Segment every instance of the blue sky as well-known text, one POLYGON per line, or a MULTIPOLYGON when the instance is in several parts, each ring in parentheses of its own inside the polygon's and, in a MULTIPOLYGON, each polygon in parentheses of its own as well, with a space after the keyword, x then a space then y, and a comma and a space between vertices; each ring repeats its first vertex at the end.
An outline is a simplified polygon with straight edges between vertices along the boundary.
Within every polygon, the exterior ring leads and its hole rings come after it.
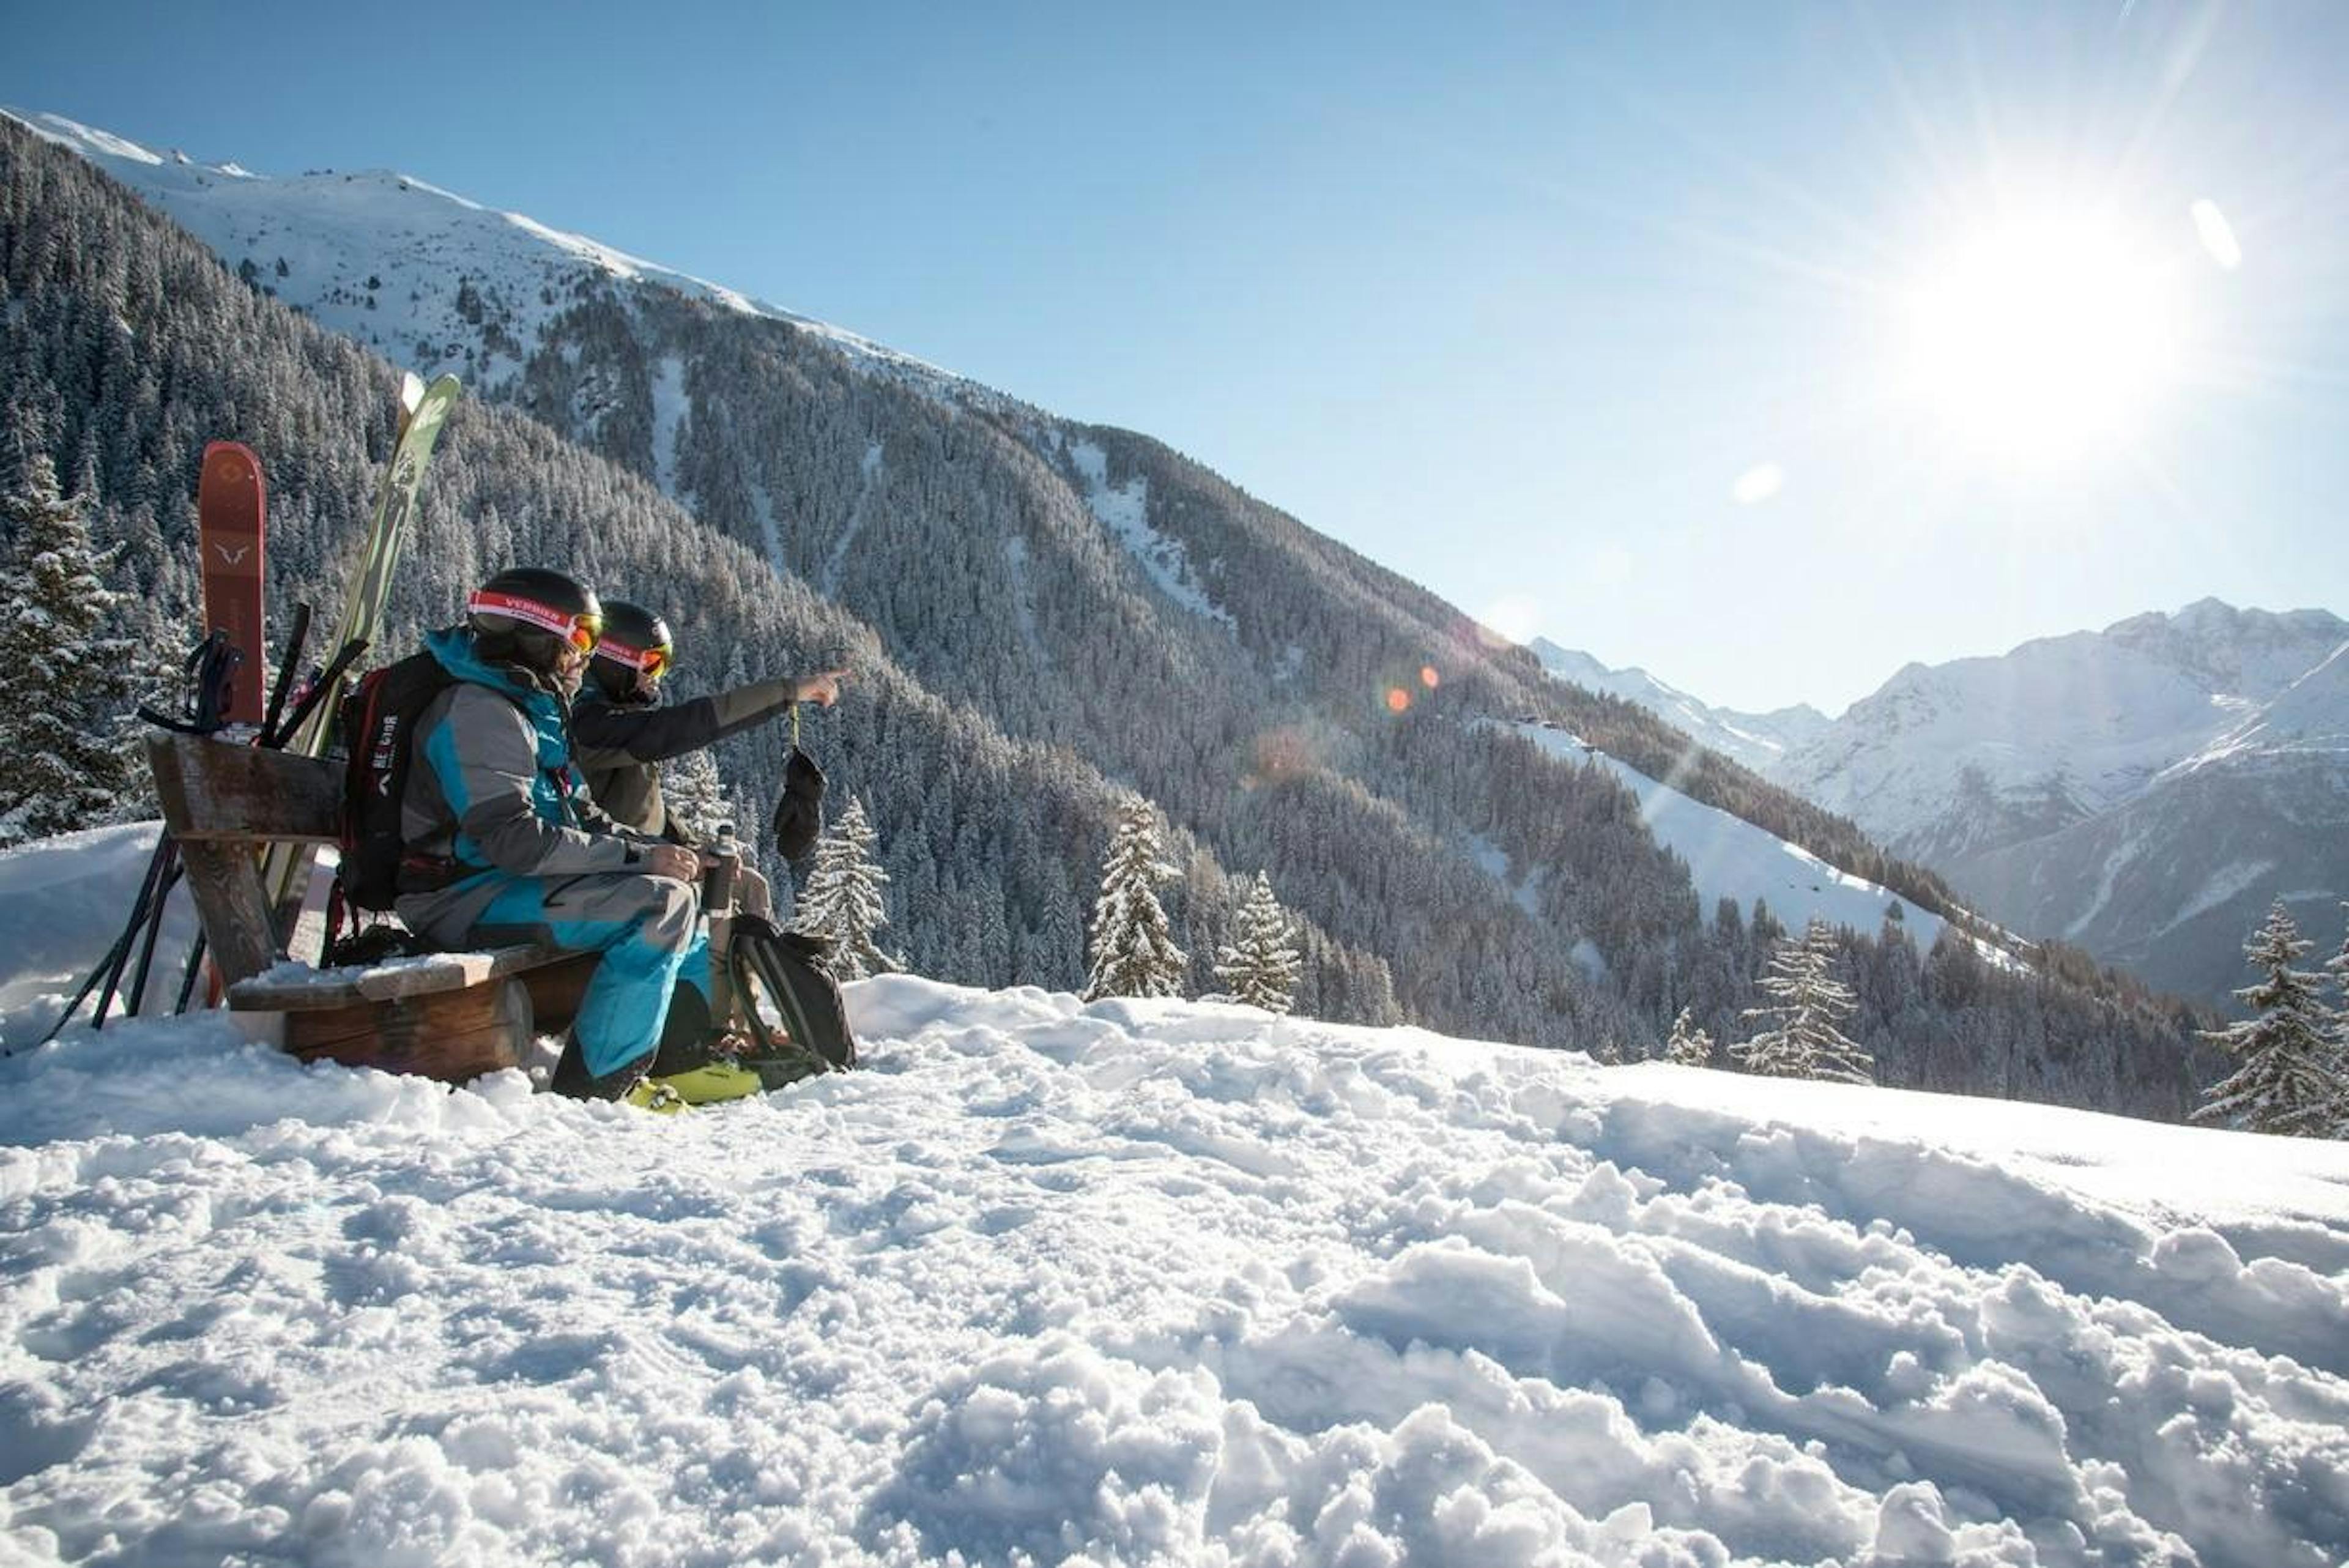
POLYGON ((1145 431, 1492 622, 1650 670, 1718 704, 1843 706, 1912 659, 1934 662, 2215 595, 2238 604, 2349 611, 2349 8, 2327 4, 1764 5, 506 5, 416 13, 405 42, 378 9, 287 5, 14 8, 0 100, 269 173, 386 166, 832 321, 1075 418, 1145 431), (1991 298, 1947 284, 2018 234, 2029 237, 1991 298), (2241 254, 2226 267, 2188 214, 2209 202, 2241 254), (2075 319, 2115 301, 2102 337, 2074 342, 2075 319))

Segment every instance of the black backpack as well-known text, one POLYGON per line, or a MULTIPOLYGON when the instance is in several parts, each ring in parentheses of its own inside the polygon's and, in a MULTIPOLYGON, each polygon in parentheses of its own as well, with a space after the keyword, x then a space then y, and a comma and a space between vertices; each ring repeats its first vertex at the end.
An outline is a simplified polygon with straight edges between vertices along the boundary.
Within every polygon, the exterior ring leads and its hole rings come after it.
POLYGON ((399 892, 405 853, 400 811, 413 752, 411 732, 427 704, 456 680, 429 651, 419 651, 364 675, 338 705, 338 728, 347 750, 342 806, 339 881, 344 899, 353 908, 375 912, 390 911, 399 892))
POLYGON ((738 987, 752 981, 780 1013, 789 1043, 773 1039, 748 990, 741 1009, 757 1047, 745 1063, 759 1071, 765 1087, 773 1088, 812 1071, 843 1071, 858 1065, 859 1055, 838 983, 824 966, 829 944, 795 931, 779 930, 761 919, 737 916, 730 956, 738 987))

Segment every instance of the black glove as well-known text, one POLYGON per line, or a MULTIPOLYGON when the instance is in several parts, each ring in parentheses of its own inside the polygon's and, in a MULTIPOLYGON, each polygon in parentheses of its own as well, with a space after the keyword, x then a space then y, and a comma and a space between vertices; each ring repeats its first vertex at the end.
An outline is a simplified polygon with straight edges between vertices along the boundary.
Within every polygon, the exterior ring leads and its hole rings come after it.
POLYGON ((812 848, 823 826, 822 805, 826 779, 819 766, 802 751, 795 747, 787 763, 782 792, 774 809, 771 825, 778 853, 787 861, 799 861, 812 848))

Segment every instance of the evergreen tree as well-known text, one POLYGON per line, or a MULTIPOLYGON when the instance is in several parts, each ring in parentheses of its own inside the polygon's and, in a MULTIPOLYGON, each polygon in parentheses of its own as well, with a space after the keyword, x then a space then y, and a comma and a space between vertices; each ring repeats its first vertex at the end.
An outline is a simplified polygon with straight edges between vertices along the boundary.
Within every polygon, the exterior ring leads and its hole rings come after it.
POLYGON ((127 722, 146 662, 139 639, 114 635, 129 613, 130 596, 111 590, 104 583, 112 553, 95 548, 78 504, 62 498, 48 456, 36 451, 21 462, 18 485, 0 501, 0 524, 14 545, 0 572, 0 846, 92 826, 119 816, 138 796, 133 738, 127 722))
MULTIPOLYGON (((1785 936, 1775 942, 1768 971, 1758 982, 1771 1003, 1743 1011, 1745 1018, 1765 1021, 1770 1026, 1748 1041, 1731 1046, 1731 1054, 1756 1074, 1873 1084, 1873 1057, 1837 1029, 1837 1023, 1852 1013, 1856 1005, 1851 990, 1828 976, 1837 949, 1835 935, 1823 921, 1814 919, 1802 937, 1785 936)), ((1756 929, 1763 923, 1757 909, 1756 929)))
POLYGON ((1155 815, 1148 802, 1134 796, 1123 807, 1105 866, 1092 927, 1092 964, 1084 1000, 1091 1001, 1111 996, 1168 997, 1180 995, 1189 957, 1174 942, 1168 919, 1153 889, 1154 885, 1178 877, 1176 868, 1162 860, 1155 815))
MULTIPOLYGON (((2345 931, 2341 950, 2323 966, 2332 979, 2334 995, 2330 1022, 2331 1066, 2336 1085, 2337 1096, 2332 1137, 2349 1137, 2349 931, 2345 931)), ((2343 903, 2344 913, 2349 913, 2349 900, 2343 903)))
POLYGON ((1278 1014, 1288 1013, 1293 1005, 1300 962, 1290 919, 1275 898, 1267 874, 1257 873, 1240 911, 1236 940, 1222 949, 1213 971, 1237 1001, 1278 1014))
POLYGON ((2292 967, 2309 948, 2279 897, 2261 927, 2246 943, 2245 958, 2263 977, 2234 993, 2259 1014, 2202 1035, 2243 1063, 2235 1072, 2205 1092, 2206 1103, 2192 1113, 2196 1122, 2223 1123, 2246 1131, 2323 1137, 2337 1131, 2343 1091, 2333 1044, 2326 1039, 2326 1023, 2316 991, 2318 975, 2292 967))
POLYGON ((1683 1065, 1702 1067, 1711 1065, 1714 1051, 1714 1044, 1709 1033, 1694 1023, 1692 1008, 1682 1007, 1675 1019, 1664 1052, 1666 1061, 1683 1065))
POLYGON ((882 950, 874 940, 874 931, 888 921, 882 890, 890 879, 872 854, 877 841, 860 800, 854 798, 820 839, 807 882, 797 901, 795 929, 830 941, 829 969, 843 981, 903 970, 904 960, 882 950))
POLYGON ((720 823, 734 822, 739 835, 742 828, 719 777, 714 756, 707 749, 688 753, 662 763, 660 770, 663 800, 672 816, 695 836, 705 841, 714 838, 720 823))

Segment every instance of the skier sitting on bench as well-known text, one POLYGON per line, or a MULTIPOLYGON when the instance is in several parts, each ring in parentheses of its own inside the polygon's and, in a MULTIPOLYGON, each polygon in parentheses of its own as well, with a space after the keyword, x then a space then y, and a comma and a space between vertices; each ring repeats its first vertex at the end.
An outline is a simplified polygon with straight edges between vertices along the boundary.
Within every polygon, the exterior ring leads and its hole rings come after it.
POLYGON ((397 910, 409 929, 443 949, 533 940, 599 955, 551 1086, 576 1097, 619 1098, 659 1109, 759 1091, 758 1075, 715 1054, 709 959, 694 887, 704 859, 697 851, 634 832, 600 813, 574 779, 564 718, 603 620, 593 589, 551 569, 519 568, 497 574, 469 597, 467 624, 430 634, 426 645, 450 681, 418 714, 400 815, 405 846, 397 910))

